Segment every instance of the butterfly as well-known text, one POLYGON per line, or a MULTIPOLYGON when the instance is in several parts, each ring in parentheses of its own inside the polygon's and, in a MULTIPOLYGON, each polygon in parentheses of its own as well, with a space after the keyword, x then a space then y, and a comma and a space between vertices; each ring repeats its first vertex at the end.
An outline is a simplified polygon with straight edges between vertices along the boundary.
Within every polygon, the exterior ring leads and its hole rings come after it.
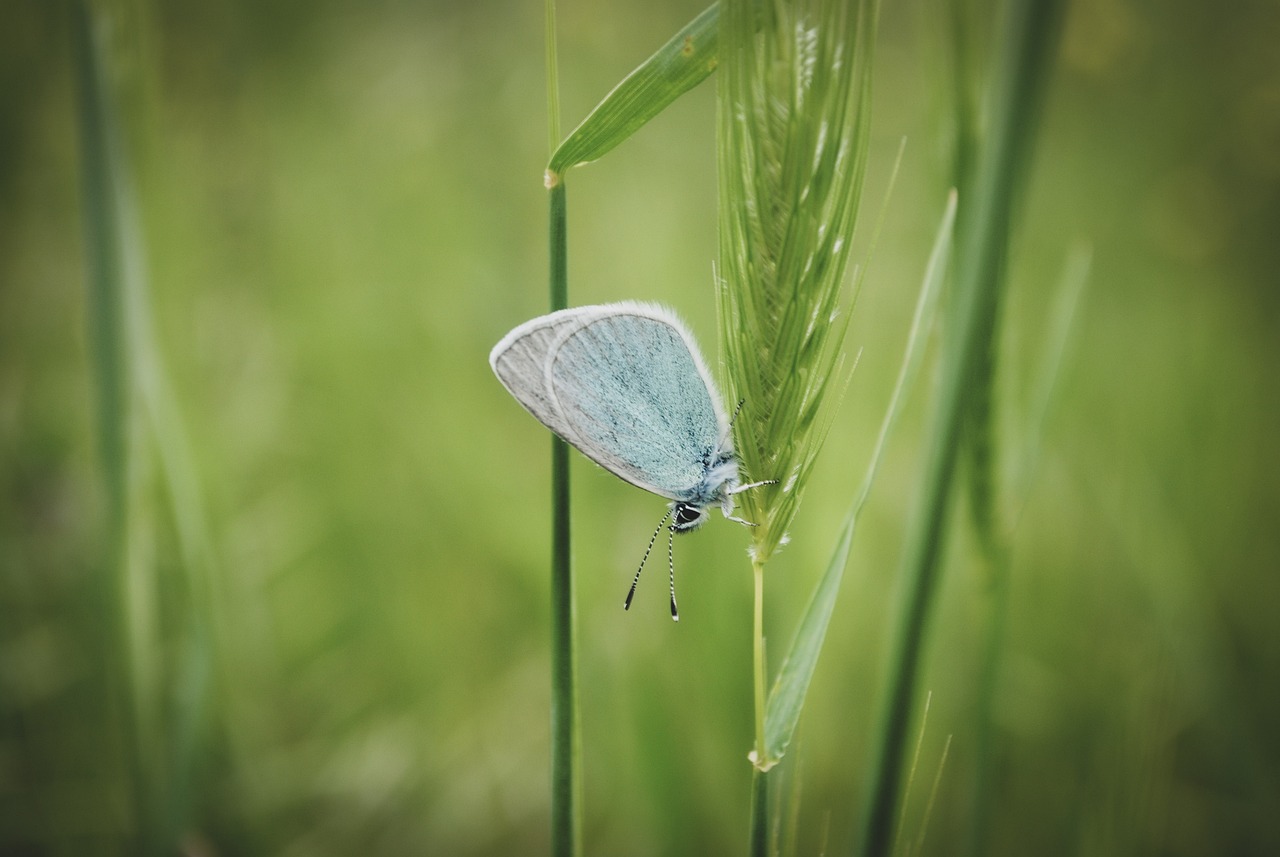
POLYGON ((663 526, 670 520, 668 548, 672 618, 679 620, 674 585, 673 535, 693 531, 707 521, 710 507, 719 506, 727 519, 750 526, 755 525, 733 515, 733 495, 776 480, 742 484, 732 444, 731 427, 721 397, 690 332, 672 311, 660 305, 632 301, 566 309, 530 320, 512 330, 491 350, 490 363, 499 380, 524 408, 556 434, 600 466, 629 483, 672 501, 654 532, 623 605, 629 609, 643 567, 663 526))

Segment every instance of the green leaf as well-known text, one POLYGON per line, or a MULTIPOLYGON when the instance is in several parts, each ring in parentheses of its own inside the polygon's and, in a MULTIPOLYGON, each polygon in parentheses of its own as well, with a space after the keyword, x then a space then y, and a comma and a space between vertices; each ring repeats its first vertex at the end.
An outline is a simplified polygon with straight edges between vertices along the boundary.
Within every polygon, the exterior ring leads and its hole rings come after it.
MULTIPOLYGON (((626 139, 680 96, 707 78, 717 65, 719 4, 713 4, 682 29, 668 42, 616 86, 554 152, 548 165, 548 172, 560 177, 572 167, 598 159, 626 139)), ((549 176, 549 184, 556 181, 549 176)))
POLYGON ((769 696, 765 725, 766 748, 769 759, 774 762, 783 756, 794 734, 834 607, 850 550, 856 522, 856 511, 851 508, 827 568, 812 596, 794 640, 769 696))
POLYGON ((956 193, 950 193, 924 276, 902 364, 863 483, 852 504, 825 573, 817 585, 769 696, 765 720, 766 766, 781 759, 793 737, 831 617, 849 554, 858 517, 869 495, 883 452, 922 362, 926 339, 922 334, 934 315, 949 252, 956 209, 956 193))

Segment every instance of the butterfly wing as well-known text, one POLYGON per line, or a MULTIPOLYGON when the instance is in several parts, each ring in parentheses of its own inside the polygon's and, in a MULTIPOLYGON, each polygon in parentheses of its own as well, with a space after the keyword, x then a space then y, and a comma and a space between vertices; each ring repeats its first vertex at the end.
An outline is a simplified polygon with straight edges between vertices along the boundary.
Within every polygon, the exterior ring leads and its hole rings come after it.
POLYGON ((627 303, 591 308, 558 330, 546 359, 546 391, 560 428, 553 428, 592 460, 632 484, 673 500, 686 499, 704 479, 708 465, 727 437, 727 422, 718 393, 690 334, 668 310, 650 305, 627 303))
POLYGON ((501 382, 523 407, 555 433, 564 438, 567 427, 552 402, 546 382, 546 366, 551 347, 565 329, 577 325, 582 314, 582 309, 568 309, 534 319, 515 328, 492 349, 490 356, 491 367, 501 382))

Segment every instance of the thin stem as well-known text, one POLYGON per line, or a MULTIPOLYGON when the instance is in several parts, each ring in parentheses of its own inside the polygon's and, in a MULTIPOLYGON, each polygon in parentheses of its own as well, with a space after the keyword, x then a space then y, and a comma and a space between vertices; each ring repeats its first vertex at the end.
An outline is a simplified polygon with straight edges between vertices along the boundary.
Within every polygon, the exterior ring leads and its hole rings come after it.
POLYGON ((768 774, 758 768, 753 768, 749 854, 753 857, 767 857, 769 852, 768 843, 769 828, 768 823, 768 774))
POLYGON ((549 154, 554 154, 560 142, 560 111, 558 91, 558 73, 556 27, 556 9, 555 0, 545 0, 545 65, 547 82, 548 150, 549 154))
POLYGON ((152 776, 154 769, 145 756, 142 723, 150 699, 144 691, 142 666, 137 661, 136 629, 131 617, 128 571, 128 544, 132 519, 128 486, 133 462, 129 428, 134 404, 128 377, 129 343, 123 306, 125 281, 119 210, 120 163, 109 95, 92 11, 84 1, 71 4, 80 148, 89 332, 97 397, 97 432, 105 489, 106 533, 99 598, 107 611, 101 650, 109 694, 123 696, 121 738, 131 806, 129 844, 135 853, 150 854, 158 852, 159 826, 152 776))
POLYGON ((753 633, 753 678, 755 729, 755 746, 750 756, 753 765, 752 778, 753 785, 750 830, 750 852, 753 857, 764 857, 768 852, 769 827, 768 804, 768 771, 774 763, 768 758, 765 733, 766 715, 766 658, 763 621, 764 581, 764 563, 754 559, 752 563, 754 584, 753 633))
MULTIPOLYGON (((576 687, 576 638, 574 593, 571 563, 569 469, 568 444, 553 436, 551 452, 552 526, 551 595, 552 612, 551 645, 552 696, 551 703, 551 826, 552 854, 558 857, 572 857, 581 853, 579 812, 581 789, 579 720, 576 687)), ((548 174, 549 208, 549 301, 552 312, 567 307, 567 255, 566 192, 563 180, 548 174)), ((559 142, 560 125, 554 0, 545 0, 545 33, 549 154, 554 152, 559 142)))
POLYGON ((753 660, 755 731, 755 751, 752 759, 755 766, 762 771, 768 770, 768 762, 766 758, 765 730, 766 706, 766 670, 764 644, 763 613, 764 587, 764 564, 753 560, 754 592, 753 637, 753 660))
POLYGON ((559 181, 555 186, 549 189, 550 218, 549 235, 550 257, 550 280, 549 299, 551 312, 567 307, 567 233, 566 214, 567 210, 566 189, 563 181, 559 181))
POLYGON ((997 751, 991 712, 1000 670, 1002 653, 1006 634, 1011 583, 1008 551, 1000 550, 990 561, 992 565, 992 576, 981 669, 979 676, 979 699, 974 744, 977 749, 972 808, 972 821, 968 850, 969 855, 988 854, 988 840, 994 803, 992 799, 993 762, 997 751))
MULTIPOLYGON (((570 531, 569 456, 568 445, 558 438, 553 438, 551 451, 552 519, 551 617, 552 717, 552 853, 558 857, 569 857, 580 853, 579 811, 581 788, 578 709, 576 687, 576 639, 574 593, 570 555, 570 531)), ((565 187, 561 181, 550 190, 550 302, 553 311, 567 306, 565 187)))

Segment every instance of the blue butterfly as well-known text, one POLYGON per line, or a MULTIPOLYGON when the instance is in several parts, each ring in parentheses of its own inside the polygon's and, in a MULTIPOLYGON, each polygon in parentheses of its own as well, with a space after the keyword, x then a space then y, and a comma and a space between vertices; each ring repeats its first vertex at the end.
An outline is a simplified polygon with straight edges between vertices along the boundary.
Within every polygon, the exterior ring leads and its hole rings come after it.
POLYGON ((726 518, 749 526, 754 524, 733 516, 733 495, 773 481, 740 484, 738 462, 732 448, 731 425, 714 382, 691 334, 670 309, 654 304, 625 302, 562 310, 524 323, 507 334, 492 350, 489 361, 496 375, 522 406, 546 426, 593 461, 629 483, 673 501, 652 536, 623 606, 628 610, 642 570, 659 533, 668 520, 672 618, 679 620, 674 590, 673 535, 698 529, 708 518, 708 508, 718 505, 726 518))

